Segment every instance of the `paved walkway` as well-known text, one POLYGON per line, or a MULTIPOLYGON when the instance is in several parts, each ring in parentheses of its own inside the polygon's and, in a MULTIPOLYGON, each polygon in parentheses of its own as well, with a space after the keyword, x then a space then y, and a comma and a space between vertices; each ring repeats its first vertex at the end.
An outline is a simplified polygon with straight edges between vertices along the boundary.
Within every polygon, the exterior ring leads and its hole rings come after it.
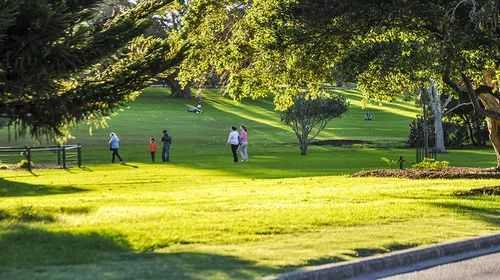
POLYGON ((472 279, 477 280, 496 280, 500 279, 500 253, 497 253, 471 259, 443 265, 419 271, 402 274, 395 276, 386 277, 380 279, 393 280, 468 280, 472 279))

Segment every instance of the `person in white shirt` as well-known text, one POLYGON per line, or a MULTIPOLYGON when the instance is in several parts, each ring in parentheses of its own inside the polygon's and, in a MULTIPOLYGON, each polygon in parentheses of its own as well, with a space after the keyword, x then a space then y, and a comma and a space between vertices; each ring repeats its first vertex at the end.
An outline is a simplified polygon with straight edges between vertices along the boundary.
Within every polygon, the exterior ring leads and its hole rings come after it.
POLYGON ((231 149, 233 157, 234 162, 237 163, 238 161, 238 157, 237 153, 238 149, 240 143, 239 134, 236 127, 232 126, 231 131, 229 134, 227 142, 231 147, 231 149))

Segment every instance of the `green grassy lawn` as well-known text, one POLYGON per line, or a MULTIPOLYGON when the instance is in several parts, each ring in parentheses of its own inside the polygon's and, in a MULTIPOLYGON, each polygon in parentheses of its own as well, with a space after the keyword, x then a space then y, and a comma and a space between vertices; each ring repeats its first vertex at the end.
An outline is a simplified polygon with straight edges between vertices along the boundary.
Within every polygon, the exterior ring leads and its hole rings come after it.
MULTIPOLYGON (((273 112, 271 103, 265 101, 238 103, 208 93, 204 114, 196 115, 185 112, 185 101, 169 99, 160 89, 149 90, 137 101, 111 119, 109 128, 94 131, 92 137, 85 126, 75 130, 73 142, 84 143, 85 168, 66 170, 35 170, 35 174, 19 171, 0 171, 0 279, 166 279, 250 279, 291 270, 297 267, 345 260, 500 230, 500 199, 496 197, 458 197, 455 192, 474 188, 499 185, 498 180, 410 180, 348 177, 354 172, 363 169, 385 167, 382 157, 397 159, 401 155, 411 161, 415 151, 403 148, 410 120, 418 112, 409 103, 399 102, 373 107, 377 119, 370 122, 364 121, 359 97, 353 92, 345 92, 351 99, 351 110, 343 119, 333 121, 320 139, 348 139, 370 141, 371 145, 347 147, 313 147, 309 156, 300 156, 292 133, 279 122, 279 116, 273 112), (225 143, 228 126, 242 124, 249 126, 251 162, 234 165, 225 143), (148 162, 147 143, 149 136, 159 136, 164 127, 170 130, 174 139, 171 164, 152 164, 148 162), (116 131, 122 139, 122 153, 128 165, 111 165, 106 140, 109 131, 116 131)), ((441 157, 458 166, 493 166, 496 160, 491 150, 455 150, 441 157)), ((1 131, 2 144, 6 145, 6 131, 1 131)), ((27 144, 23 139, 14 144, 27 144)))

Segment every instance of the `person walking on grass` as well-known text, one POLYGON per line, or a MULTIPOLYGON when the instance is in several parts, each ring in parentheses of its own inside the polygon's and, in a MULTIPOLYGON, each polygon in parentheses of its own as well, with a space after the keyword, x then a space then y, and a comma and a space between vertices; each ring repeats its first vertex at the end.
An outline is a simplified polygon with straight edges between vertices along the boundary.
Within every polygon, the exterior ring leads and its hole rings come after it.
POLYGON ((232 126, 234 127, 231 127, 231 131, 229 134, 227 142, 231 147, 231 149, 233 157, 233 160, 236 164, 238 161, 238 157, 237 153, 240 142, 239 138, 239 134, 236 127, 232 126))
POLYGON ((114 163, 116 158, 117 157, 122 164, 123 162, 123 160, 119 153, 120 144, 120 140, 116 133, 112 132, 110 135, 110 137, 109 141, 110 151, 112 151, 112 163, 114 163))
POLYGON ((243 162, 248 161, 248 130, 246 126, 242 125, 241 124, 239 135, 239 139, 240 143, 239 148, 239 152, 241 157, 241 161, 243 162))
POLYGON ((149 146, 149 150, 151 155, 151 159, 154 164, 155 161, 155 157, 157 150, 157 145, 156 141, 154 137, 151 137, 150 140, 149 146))
POLYGON ((170 162, 170 147, 172 143, 172 137, 168 134, 167 130, 164 130, 163 132, 163 136, 161 139, 161 140, 163 144, 162 157, 162 161, 165 162, 170 162))

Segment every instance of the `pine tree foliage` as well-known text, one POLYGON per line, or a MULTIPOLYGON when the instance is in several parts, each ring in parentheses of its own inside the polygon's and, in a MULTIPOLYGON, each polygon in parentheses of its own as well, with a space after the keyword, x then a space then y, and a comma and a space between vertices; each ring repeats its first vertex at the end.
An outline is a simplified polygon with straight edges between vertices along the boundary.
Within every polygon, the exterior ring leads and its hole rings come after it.
POLYGON ((81 121, 97 121, 108 115, 134 97, 136 93, 152 82, 152 78, 179 63, 178 54, 182 46, 158 37, 143 35, 152 22, 152 14, 166 7, 176 1, 170 0, 142 0, 132 7, 125 9, 108 17, 100 16, 99 6, 103 1, 91 0, 0 0, 0 116, 9 120, 10 124, 18 126, 18 133, 30 133, 35 136, 48 135, 64 136, 67 132, 67 127, 81 121))

